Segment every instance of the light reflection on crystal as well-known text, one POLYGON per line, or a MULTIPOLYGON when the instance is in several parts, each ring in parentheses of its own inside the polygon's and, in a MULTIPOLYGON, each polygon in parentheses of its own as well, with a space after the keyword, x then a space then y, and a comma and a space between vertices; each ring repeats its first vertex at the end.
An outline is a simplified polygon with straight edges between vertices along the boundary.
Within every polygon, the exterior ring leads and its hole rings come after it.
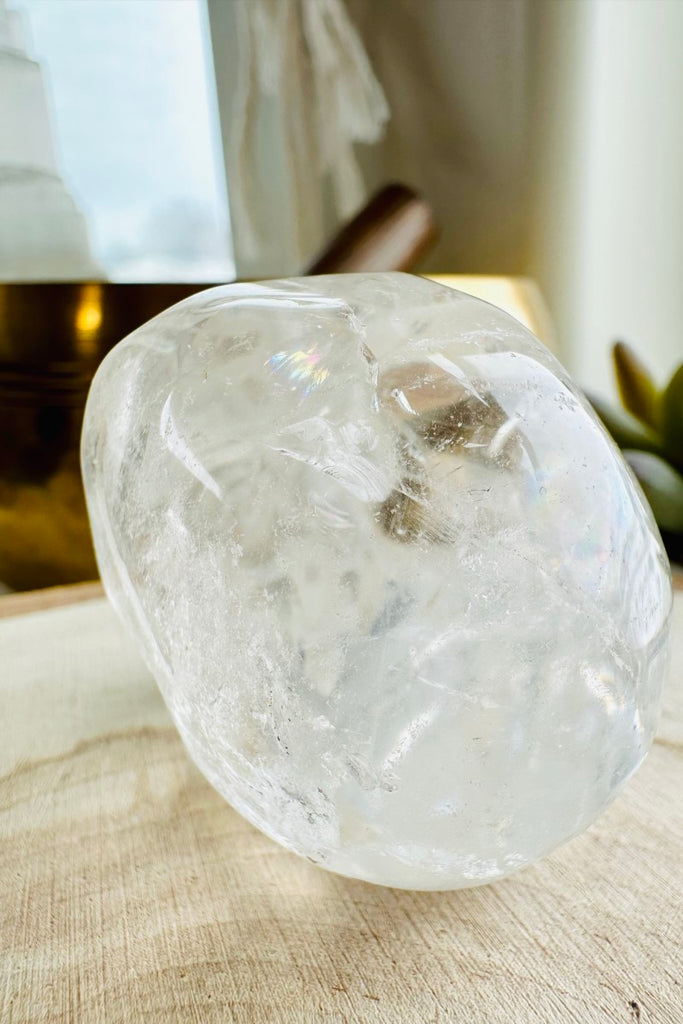
POLYGON ((311 390, 325 381, 329 372, 325 366, 321 364, 322 354, 312 347, 305 351, 300 350, 292 352, 281 351, 270 356, 267 362, 270 367, 277 372, 284 371, 290 380, 296 384, 304 384, 303 393, 306 397, 311 390))

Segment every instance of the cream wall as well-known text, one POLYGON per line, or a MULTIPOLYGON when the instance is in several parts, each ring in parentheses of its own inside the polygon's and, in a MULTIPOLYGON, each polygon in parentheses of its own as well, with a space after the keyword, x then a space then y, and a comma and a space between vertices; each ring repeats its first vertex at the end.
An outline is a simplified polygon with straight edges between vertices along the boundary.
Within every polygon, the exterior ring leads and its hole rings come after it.
POLYGON ((683 359, 683 29, 683 4, 678 0, 574 0, 570 3, 537 2, 538 103, 535 127, 538 162, 534 193, 535 221, 528 270, 540 281, 555 318, 568 364, 583 384, 603 392, 612 388, 607 349, 610 340, 619 337, 632 341, 661 378, 683 359))
POLYGON ((529 138, 533 91, 529 0, 345 0, 388 98, 392 114, 385 142, 364 155, 372 184, 398 179, 423 191, 433 206, 442 236, 424 266, 427 270, 470 273, 514 273, 523 263, 529 242, 529 138))

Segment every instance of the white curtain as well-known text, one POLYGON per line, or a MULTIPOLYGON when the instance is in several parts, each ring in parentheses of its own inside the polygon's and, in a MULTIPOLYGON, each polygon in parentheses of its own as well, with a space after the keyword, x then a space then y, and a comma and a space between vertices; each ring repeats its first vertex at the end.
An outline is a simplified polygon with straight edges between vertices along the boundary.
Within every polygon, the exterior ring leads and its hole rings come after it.
POLYGON ((220 105, 237 271, 240 276, 294 273, 312 259, 339 222, 354 214, 367 198, 368 190, 356 156, 356 144, 373 144, 382 138, 390 109, 342 0, 210 0, 209 8, 220 105))

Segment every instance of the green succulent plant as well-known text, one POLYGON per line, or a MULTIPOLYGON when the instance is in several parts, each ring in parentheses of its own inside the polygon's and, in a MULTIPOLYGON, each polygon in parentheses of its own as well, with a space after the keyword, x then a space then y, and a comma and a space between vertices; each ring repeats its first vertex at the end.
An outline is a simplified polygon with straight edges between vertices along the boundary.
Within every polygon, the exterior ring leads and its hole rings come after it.
POLYGON ((613 345, 613 357, 617 387, 623 407, 614 407, 599 397, 589 396, 590 401, 599 417, 618 445, 638 480, 651 506, 670 556, 683 562, 683 364, 678 368, 663 389, 658 388, 648 370, 630 347, 621 341, 613 345))

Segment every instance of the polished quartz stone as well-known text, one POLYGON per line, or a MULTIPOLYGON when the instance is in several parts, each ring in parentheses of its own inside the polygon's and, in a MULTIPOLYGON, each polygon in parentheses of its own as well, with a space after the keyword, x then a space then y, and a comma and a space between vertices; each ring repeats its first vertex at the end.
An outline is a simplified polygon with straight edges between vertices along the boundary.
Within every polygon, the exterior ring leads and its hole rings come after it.
POLYGON ((83 471, 98 560, 108 594, 145 655, 191 756, 218 791, 251 822, 288 848, 335 872, 398 887, 447 890, 499 878, 545 854, 591 823, 641 761, 652 741, 665 667, 671 595, 668 565, 651 513, 615 447, 557 361, 513 317, 477 299, 409 275, 375 273, 220 286, 179 303, 129 336, 106 357, 91 388, 83 435, 83 471))

